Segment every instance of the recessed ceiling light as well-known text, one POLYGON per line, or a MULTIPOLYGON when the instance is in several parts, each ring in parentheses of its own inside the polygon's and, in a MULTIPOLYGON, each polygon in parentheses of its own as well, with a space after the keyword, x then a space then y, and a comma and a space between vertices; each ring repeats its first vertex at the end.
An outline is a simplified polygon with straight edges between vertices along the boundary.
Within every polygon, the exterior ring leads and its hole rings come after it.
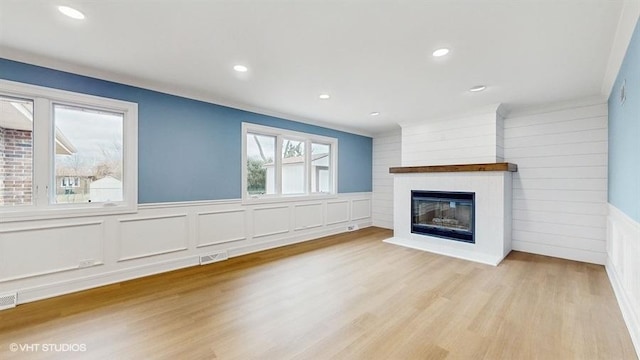
POLYGON ((63 14, 71 18, 79 20, 85 19, 85 15, 83 13, 76 9, 66 6, 58 6, 58 10, 63 14))
POLYGON ((450 51, 449 49, 445 48, 441 48, 436 50, 431 54, 435 57, 441 57, 447 55, 450 51))
POLYGON ((236 65, 232 68, 236 71, 239 72, 247 72, 248 70, 248 68, 246 66, 242 65, 236 65))
POLYGON ((330 97, 330 95, 328 94, 320 94, 319 97, 320 99, 325 100, 329 99, 330 97))
POLYGON ((474 92, 478 92, 482 91, 486 89, 486 86, 482 85, 477 85, 479 86, 475 86, 469 89, 469 91, 474 92))
POLYGON ((373 116, 377 116, 381 114, 378 112, 371 112, 370 115, 373 116))

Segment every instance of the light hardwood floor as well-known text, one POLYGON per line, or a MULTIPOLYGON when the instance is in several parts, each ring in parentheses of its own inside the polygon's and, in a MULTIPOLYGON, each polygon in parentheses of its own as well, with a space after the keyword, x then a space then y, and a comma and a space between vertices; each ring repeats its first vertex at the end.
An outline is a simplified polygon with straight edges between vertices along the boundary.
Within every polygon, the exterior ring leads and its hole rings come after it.
POLYGON ((0 313, 0 359, 78 358, 87 359, 210 359, 543 359, 635 359, 636 355, 603 267, 513 251, 498 268, 382 243, 392 232, 370 227, 359 231, 241 257, 224 262, 185 269, 23 305, 0 313), (85 344, 85 352, 10 352, 10 343, 27 344, 85 344))

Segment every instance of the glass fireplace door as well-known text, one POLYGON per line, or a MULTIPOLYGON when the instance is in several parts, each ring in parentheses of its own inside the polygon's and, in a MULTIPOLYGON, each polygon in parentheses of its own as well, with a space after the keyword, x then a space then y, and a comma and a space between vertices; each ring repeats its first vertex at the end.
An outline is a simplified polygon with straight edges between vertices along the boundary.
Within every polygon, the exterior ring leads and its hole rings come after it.
POLYGON ((412 233, 428 235, 466 242, 474 243, 474 193, 423 191, 412 191, 412 233))

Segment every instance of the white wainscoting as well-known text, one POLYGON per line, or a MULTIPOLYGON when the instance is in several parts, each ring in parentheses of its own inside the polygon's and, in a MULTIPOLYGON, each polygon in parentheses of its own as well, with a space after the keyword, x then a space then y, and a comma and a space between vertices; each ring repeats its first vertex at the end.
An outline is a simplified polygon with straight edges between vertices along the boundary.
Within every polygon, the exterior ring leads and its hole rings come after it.
POLYGON ((340 201, 331 201, 327 202, 326 209, 326 225, 333 225, 343 223, 347 223, 350 218, 350 202, 342 200, 340 201))
POLYGON ((189 231, 187 214, 176 214, 151 217, 128 217, 123 219, 119 219, 119 234, 118 238, 119 250, 119 257, 118 261, 125 261, 174 252, 179 251, 186 250, 188 246, 187 241, 189 237, 189 231))
POLYGON ((378 135, 373 138, 373 188, 372 217, 373 225, 384 228, 393 229, 393 176, 389 172, 390 167, 401 166, 401 130, 400 129, 378 135))
POLYGON ((310 204, 300 204, 294 206, 294 230, 298 231, 308 229, 315 228, 323 226, 324 217, 323 214, 323 203, 312 203, 310 204))
POLYGON ((225 210, 209 212, 204 212, 198 213, 196 218, 197 224, 197 247, 203 247, 237 241, 243 240, 247 239, 246 216, 247 211, 243 209, 234 209, 232 210, 225 210))
POLYGON ((600 100, 584 103, 568 104, 562 109, 540 110, 526 114, 508 116, 504 123, 504 146, 505 160, 518 165, 518 172, 513 174, 513 214, 512 243, 513 249, 528 252, 599 264, 604 264, 606 259, 605 243, 606 233, 607 195, 607 104, 600 100))
POLYGON ((351 202, 351 220, 358 220, 369 219, 371 216, 371 199, 358 199, 360 200, 355 200, 351 202))
POLYGON ((103 263, 104 221, 76 222, 70 221, 65 224, 56 224, 48 223, 38 224, 30 223, 0 231, 0 283, 27 278, 40 276, 70 270, 77 269, 81 261, 92 260, 97 265, 103 263))
POLYGON ((609 212, 607 224, 607 255, 606 269, 612 285, 637 353, 640 354, 640 235, 640 224, 634 221, 617 208, 609 204, 608 208, 609 212))
POLYGON ((276 206, 273 206, 257 208, 253 210, 253 238, 256 238, 282 234, 289 232, 291 227, 290 220, 291 219, 289 205, 280 205, 276 206))
POLYGON ((3 223, 0 232, 0 293, 18 292, 18 304, 139 277, 199 264, 199 256, 226 249, 230 257, 313 239, 328 235, 346 232, 348 225, 371 226, 371 193, 347 193, 325 199, 268 204, 243 205, 240 200, 152 204, 140 205, 137 213, 133 214, 3 223))

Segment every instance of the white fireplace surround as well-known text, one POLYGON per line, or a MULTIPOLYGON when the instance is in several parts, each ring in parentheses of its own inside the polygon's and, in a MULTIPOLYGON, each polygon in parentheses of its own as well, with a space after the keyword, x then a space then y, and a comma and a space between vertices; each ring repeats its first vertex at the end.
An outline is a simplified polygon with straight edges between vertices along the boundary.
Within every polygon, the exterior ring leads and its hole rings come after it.
POLYGON ((385 242, 492 265, 498 265, 511 250, 511 233, 512 171, 516 170, 516 165, 504 163, 504 113, 501 104, 495 104, 466 113, 439 119, 433 119, 402 125, 402 172, 394 172, 394 237, 385 242), (475 244, 411 233, 411 190, 466 192, 475 192, 475 244), (407 167, 431 167, 428 169, 416 169, 407 167))
POLYGON ((394 237, 386 240, 385 242, 477 262, 493 265, 498 265, 511 250, 511 172, 505 171, 479 171, 477 172, 456 172, 424 173, 394 174, 394 237), (424 235, 411 233, 411 190, 442 191, 462 191, 475 193, 475 244, 462 242, 424 235))

